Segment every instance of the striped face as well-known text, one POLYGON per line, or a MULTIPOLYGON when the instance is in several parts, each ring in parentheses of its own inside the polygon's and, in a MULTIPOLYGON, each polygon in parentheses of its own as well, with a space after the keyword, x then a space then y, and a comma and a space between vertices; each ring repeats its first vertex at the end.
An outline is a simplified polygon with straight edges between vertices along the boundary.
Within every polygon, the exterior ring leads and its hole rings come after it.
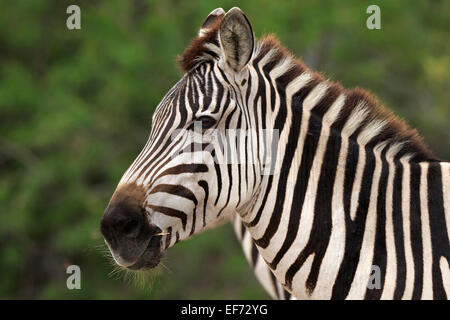
POLYGON ((247 20, 241 11, 232 9, 225 15, 223 10, 215 10, 209 15, 200 31, 200 35, 184 55, 185 60, 180 63, 192 63, 186 74, 166 95, 156 109, 152 121, 152 129, 147 144, 123 176, 101 220, 101 230, 117 264, 135 270, 152 268, 158 264, 164 250, 181 241, 228 217, 247 203, 253 192, 256 172, 253 166, 252 139, 249 119, 242 97, 249 73, 248 65, 253 49, 253 34, 247 20), (241 179, 246 171, 246 179, 241 179))

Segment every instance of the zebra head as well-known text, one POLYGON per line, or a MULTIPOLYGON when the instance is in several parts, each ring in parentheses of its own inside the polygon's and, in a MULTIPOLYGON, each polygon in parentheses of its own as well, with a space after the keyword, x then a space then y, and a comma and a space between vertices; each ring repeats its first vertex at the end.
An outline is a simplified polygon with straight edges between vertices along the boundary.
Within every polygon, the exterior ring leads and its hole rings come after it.
POLYGON ((220 8, 211 12, 200 29, 198 36, 179 58, 179 63, 186 73, 181 79, 166 95, 155 110, 152 121, 152 129, 147 143, 139 155, 122 177, 101 220, 101 231, 117 264, 133 270, 143 270, 155 267, 166 249, 198 232, 216 224, 248 205, 257 188, 260 171, 255 144, 255 135, 249 130, 255 127, 253 112, 246 105, 246 95, 250 90, 251 61, 254 50, 254 35, 248 20, 239 8, 233 8, 226 13, 220 8))

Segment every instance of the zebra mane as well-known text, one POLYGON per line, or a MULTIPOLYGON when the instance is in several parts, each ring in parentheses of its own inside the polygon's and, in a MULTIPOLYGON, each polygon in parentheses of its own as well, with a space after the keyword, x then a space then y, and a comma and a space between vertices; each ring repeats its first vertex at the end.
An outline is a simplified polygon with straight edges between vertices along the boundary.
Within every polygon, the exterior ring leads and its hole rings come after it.
MULTIPOLYGON (((340 94, 344 94, 346 98, 346 103, 339 116, 344 121, 359 110, 361 115, 364 119, 360 123, 359 129, 373 127, 375 134, 366 138, 374 146, 383 142, 388 143, 395 150, 398 157, 408 155, 412 161, 439 161, 426 146, 416 130, 409 127, 404 120, 400 119, 387 109, 368 91, 358 87, 347 89, 338 83, 326 79, 321 73, 312 71, 300 60, 295 57, 286 49, 280 43, 274 35, 262 36, 255 47, 252 60, 254 64, 264 59, 264 69, 272 70, 277 67, 286 68, 283 77, 279 77, 277 81, 285 82, 285 86, 305 72, 311 75, 311 83, 318 84, 324 82, 329 86, 324 99, 329 99, 329 105, 340 94)), ((189 72, 204 62, 216 60, 220 57, 220 46, 218 38, 218 31, 223 17, 219 17, 216 22, 192 41, 183 54, 176 58, 181 71, 189 72)))
POLYGON ((216 21, 212 24, 208 26, 207 30, 202 30, 201 34, 197 37, 193 39, 191 43, 185 50, 183 54, 177 57, 177 61, 178 65, 183 72, 188 72, 190 71, 203 62, 213 60, 219 58, 220 52, 218 36, 218 31, 224 16, 219 16, 216 21))
POLYGON ((301 61, 293 56, 288 50, 283 47, 274 35, 263 36, 258 43, 254 55, 253 61, 260 61, 264 59, 264 70, 269 64, 272 70, 281 64, 288 65, 284 78, 279 77, 277 81, 283 79, 287 84, 305 72, 311 74, 311 82, 316 84, 324 82, 329 86, 327 93, 323 99, 329 99, 329 103, 323 103, 323 105, 329 105, 341 94, 346 95, 346 102, 343 109, 339 115, 342 120, 348 119, 353 112, 354 115, 359 108, 364 119, 360 124, 360 131, 371 126, 380 128, 376 134, 367 138, 373 146, 383 142, 389 143, 392 149, 397 149, 397 156, 409 155, 411 160, 416 161, 439 161, 426 146, 416 130, 409 127, 405 121, 397 117, 389 110, 384 107, 368 90, 358 87, 347 89, 340 84, 326 79, 321 73, 312 71, 301 61))

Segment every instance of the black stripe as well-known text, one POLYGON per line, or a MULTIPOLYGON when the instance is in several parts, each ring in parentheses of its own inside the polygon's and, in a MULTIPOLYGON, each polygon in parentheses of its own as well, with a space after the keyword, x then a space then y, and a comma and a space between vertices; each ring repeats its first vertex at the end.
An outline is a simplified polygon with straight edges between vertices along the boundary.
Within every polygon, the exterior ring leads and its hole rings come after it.
POLYGON ((218 160, 216 156, 215 150, 213 150, 212 153, 211 153, 214 160, 214 167, 216 174, 217 181, 217 185, 218 191, 217 189, 217 194, 214 205, 217 205, 219 199, 221 194, 222 188, 222 176, 220 168, 220 165, 218 164, 218 160))
POLYGON ((433 298, 446 300, 448 297, 445 291, 439 262, 441 257, 445 257, 450 262, 450 244, 446 227, 446 223, 443 201, 443 191, 441 165, 438 163, 430 163, 427 176, 428 182, 428 206, 433 259, 432 268, 433 290, 433 298))
POLYGON ((283 289, 283 295, 285 300, 289 300, 291 296, 291 295, 288 291, 283 289))
POLYGON ((190 200, 196 205, 198 203, 196 198, 193 192, 185 187, 181 185, 163 184, 158 184, 156 187, 152 188, 149 194, 152 194, 160 192, 166 193, 179 196, 190 200))
POLYGON ((241 152, 240 148, 241 144, 240 140, 241 134, 241 130, 240 130, 242 118, 242 113, 238 118, 237 128, 235 141, 237 157, 238 177, 238 200, 236 206, 238 208, 241 200, 241 185, 242 181, 241 172, 242 169, 241 152))
POLYGON ((182 222, 183 230, 185 230, 187 221, 187 215, 183 212, 182 211, 167 207, 151 205, 152 204, 147 204, 147 206, 155 211, 159 212, 168 216, 179 218, 182 222))
POLYGON ((207 226, 206 225, 206 209, 209 196, 209 188, 207 182, 203 180, 200 180, 198 183, 200 187, 202 187, 204 191, 204 195, 203 210, 203 227, 207 226))
MULTIPOLYGON (((213 76, 215 84, 217 89, 216 104, 215 108, 212 112, 212 114, 217 114, 219 111, 221 106, 221 102, 223 98, 224 92, 224 88, 222 84, 216 76, 214 72, 213 71, 213 76)), ((225 104, 225 108, 227 105, 229 104, 225 104)))
POLYGON ((206 165, 202 164, 181 164, 167 169, 155 178, 155 181, 167 175, 176 175, 186 173, 197 173, 208 172, 208 168, 206 165))
POLYGON ((271 283, 277 299, 280 299, 280 296, 278 290, 278 286, 279 284, 276 278, 270 269, 268 270, 270 277, 271 283))
POLYGON ((402 190, 403 168, 401 162, 396 159, 395 164, 395 172, 393 190, 393 214, 392 212, 393 220, 394 232, 396 252, 397 272, 396 286, 393 298, 397 300, 401 299, 405 288, 406 280, 406 264, 403 229, 402 206, 402 190))
POLYGON ((255 267, 258 261, 259 255, 258 250, 255 244, 252 239, 251 248, 251 261, 252 267, 255 267))
MULTIPOLYGON (((184 126, 187 121, 187 109, 185 103, 186 91, 186 87, 187 81, 182 82, 184 83, 178 85, 179 95, 178 103, 176 103, 177 110, 178 112, 177 113, 180 117, 179 127, 177 127, 181 129, 184 126)), ((166 126, 166 130, 168 126, 166 126)))
POLYGON ((420 186, 421 166, 416 163, 410 163, 410 222, 411 242, 414 264, 414 287, 412 297, 413 300, 418 300, 421 296, 423 288, 423 262, 422 241, 421 218, 420 186))
POLYGON ((189 105, 190 105, 192 112, 195 115, 198 110, 199 106, 198 101, 198 95, 196 87, 195 88, 193 84, 193 80, 190 76, 188 79, 188 85, 189 93, 191 93, 187 95, 189 105))
POLYGON ((244 237, 246 230, 246 229, 243 223, 241 221, 240 223, 240 239, 242 240, 244 237))
POLYGON ((245 179, 247 191, 249 189, 248 180, 248 166, 249 162, 252 167, 254 167, 254 164, 251 162, 249 160, 248 151, 249 153, 248 146, 248 135, 246 135, 245 138, 245 147, 244 145, 245 153, 245 163, 244 161, 245 167, 245 179))
POLYGON ((203 97, 203 101, 202 110, 208 110, 212 101, 212 81, 211 72, 208 72, 205 82, 206 92, 203 97))
POLYGON ((192 236, 195 230, 196 220, 196 210, 197 206, 194 206, 192 214, 192 221, 191 230, 189 234, 189 236, 192 236))
POLYGON ((349 139, 348 143, 347 152, 347 156, 345 168, 343 198, 344 196, 344 210, 346 213, 350 213, 351 207, 351 199, 354 180, 356 175, 356 171, 357 165, 359 158, 359 147, 357 143, 356 143, 354 139, 349 139))

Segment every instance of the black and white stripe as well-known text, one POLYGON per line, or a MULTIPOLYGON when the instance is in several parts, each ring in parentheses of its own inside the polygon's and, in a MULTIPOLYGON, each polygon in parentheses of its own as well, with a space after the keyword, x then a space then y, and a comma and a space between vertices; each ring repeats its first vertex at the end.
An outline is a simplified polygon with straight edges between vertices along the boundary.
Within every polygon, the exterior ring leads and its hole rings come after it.
POLYGON ((120 184, 135 184, 146 189, 145 207, 152 223, 166 232, 162 239, 164 249, 233 216, 236 233, 258 278, 272 297, 287 299, 447 299, 450 295, 450 163, 436 161, 413 131, 385 110, 362 89, 347 90, 315 73, 293 58, 273 38, 268 37, 255 44, 242 42, 254 38, 248 21, 239 9, 234 8, 227 13, 218 8, 208 17, 199 35, 180 60, 187 73, 169 92, 155 111, 150 138, 141 153, 124 175, 120 184), (381 272, 381 288, 368 289, 372 266, 377 266, 381 272), (212 140, 207 129, 199 132, 192 129, 196 121, 220 133, 218 139, 212 140), (271 174, 264 174, 262 165, 268 161, 276 168, 271 174), (234 32, 233 40, 220 38, 225 27, 234 32), (233 136, 228 133, 229 129, 251 132, 244 136, 233 136), (189 140, 186 133, 193 133, 194 140, 189 140))

